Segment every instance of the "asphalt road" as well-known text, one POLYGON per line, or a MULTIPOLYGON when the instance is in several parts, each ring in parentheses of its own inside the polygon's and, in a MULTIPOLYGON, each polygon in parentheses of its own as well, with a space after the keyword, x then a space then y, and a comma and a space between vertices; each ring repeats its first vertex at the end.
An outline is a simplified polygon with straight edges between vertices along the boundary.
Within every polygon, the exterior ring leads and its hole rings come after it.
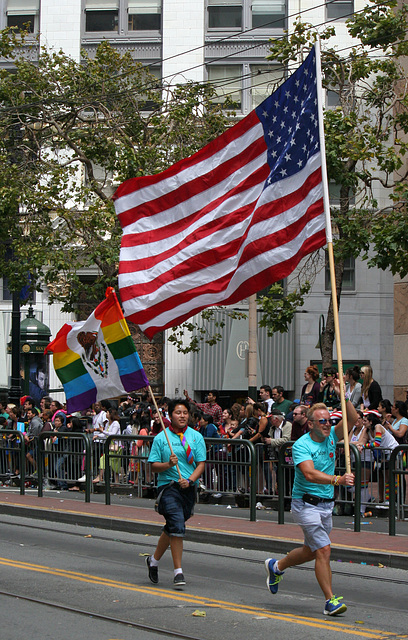
POLYGON ((288 570, 276 596, 269 594, 265 584, 264 553, 186 542, 183 566, 187 584, 182 592, 172 589, 172 569, 170 555, 160 563, 160 585, 152 585, 147 578, 145 555, 151 553, 156 543, 155 537, 59 524, 0 515, 1 564, 0 603, 2 614, 1 640, 19 640, 26 637, 32 640, 129 640, 154 640, 165 637, 234 640, 240 639, 265 640, 266 636, 296 640, 300 637, 327 640, 343 638, 408 638, 408 613, 405 605, 408 581, 407 572, 394 569, 334 562, 332 566, 335 594, 343 595, 349 609, 342 617, 328 618, 322 615, 324 602, 310 565, 288 570))

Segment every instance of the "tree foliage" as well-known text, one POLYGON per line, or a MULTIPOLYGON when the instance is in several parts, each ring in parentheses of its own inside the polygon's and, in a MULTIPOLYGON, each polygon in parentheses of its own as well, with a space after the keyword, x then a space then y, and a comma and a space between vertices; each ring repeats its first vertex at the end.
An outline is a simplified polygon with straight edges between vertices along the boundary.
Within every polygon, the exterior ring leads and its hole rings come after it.
POLYGON ((212 347, 222 340, 223 336, 222 332, 226 324, 226 316, 232 320, 239 320, 244 319, 248 316, 240 311, 219 306, 205 309, 200 314, 200 323, 190 320, 186 321, 177 327, 173 327, 172 332, 168 337, 168 341, 175 346, 180 353, 198 353, 204 343, 212 347), (220 317, 220 313, 215 312, 223 312, 220 317))
MULTIPOLYGON (((322 86, 337 95, 337 106, 325 111, 324 118, 328 179, 339 188, 339 202, 331 209, 334 234, 334 250, 336 261, 336 289, 339 304, 341 295, 344 259, 351 256, 368 260, 369 266, 377 266, 405 276, 408 272, 408 232, 406 222, 406 187, 407 167, 406 163, 408 124, 408 99, 406 89, 406 72, 403 66, 404 58, 408 54, 407 29, 407 5, 398 9, 396 0, 371 0, 364 9, 347 20, 348 33, 354 38, 352 47, 344 49, 344 40, 339 50, 331 46, 331 39, 335 34, 334 26, 318 30, 311 25, 297 21, 286 39, 272 41, 270 59, 288 66, 299 63, 319 36, 322 43, 322 86), (379 208, 376 196, 376 186, 389 190, 390 206, 379 208)), ((334 331, 332 304, 330 300, 322 351, 323 365, 331 364, 333 351, 334 331)), ((275 313, 268 317, 268 306, 264 304, 266 315, 265 321, 270 330, 281 330, 281 319, 275 313)), ((290 302, 295 309, 302 296, 299 288, 290 302)), ((291 317, 286 307, 285 312, 289 321, 291 317)))
POLYGON ((178 86, 165 85, 128 54, 121 55, 104 40, 100 45, 93 59, 83 52, 81 64, 60 52, 41 50, 35 63, 26 58, 20 47, 21 41, 9 29, 0 33, 0 55, 8 61, 8 67, 0 69, 0 211, 2 222, 2 241, 0 245, 0 273, 8 278, 12 290, 18 289, 26 282, 28 271, 36 276, 36 287, 48 285, 50 301, 62 301, 64 310, 77 310, 82 297, 101 300, 107 285, 116 286, 121 231, 115 214, 111 197, 117 185, 127 178, 157 173, 196 151, 225 130, 230 115, 214 102, 215 92, 210 86, 191 82, 178 86), (94 276, 83 281, 86 273, 94 276))

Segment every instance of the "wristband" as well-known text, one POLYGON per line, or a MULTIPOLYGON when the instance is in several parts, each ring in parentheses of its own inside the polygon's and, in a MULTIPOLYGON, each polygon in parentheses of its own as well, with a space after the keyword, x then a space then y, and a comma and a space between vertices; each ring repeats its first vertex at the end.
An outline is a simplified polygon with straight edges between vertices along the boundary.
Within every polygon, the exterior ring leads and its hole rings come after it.
POLYGON ((188 478, 189 486, 194 486, 195 482, 195 481, 189 478, 189 480, 188 478))
POLYGON ((341 476, 336 475, 335 477, 334 475, 334 483, 333 481, 334 486, 338 486, 339 484, 339 483, 341 476))

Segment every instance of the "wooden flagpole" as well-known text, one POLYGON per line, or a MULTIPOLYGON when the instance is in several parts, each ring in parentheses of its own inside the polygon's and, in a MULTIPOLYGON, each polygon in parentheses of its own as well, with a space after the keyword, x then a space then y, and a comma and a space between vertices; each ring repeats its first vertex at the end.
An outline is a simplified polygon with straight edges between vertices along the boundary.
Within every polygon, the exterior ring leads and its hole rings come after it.
POLYGON ((318 111, 319 131, 322 166, 322 177, 324 208, 326 219, 326 235, 330 274, 332 300, 334 320, 338 368, 338 372, 340 387, 340 395, 342 415, 344 444, 346 467, 346 473, 351 473, 350 455, 346 405, 343 371, 338 306, 335 276, 335 271, 330 208, 325 146, 323 111, 323 98, 320 48, 320 39, 318 38, 315 45, 318 111))
POLYGON ((248 341, 249 345, 248 356, 248 396, 256 402, 257 398, 257 321, 257 307, 256 294, 254 294, 249 297, 249 326, 248 341))
MULTIPOLYGON (((175 455, 169 439, 163 420, 157 404, 152 390, 150 385, 149 384, 148 388, 151 397, 156 410, 159 416, 159 419, 166 438, 170 451, 171 455, 175 455)), ((177 471, 179 475, 180 481, 182 478, 181 473, 177 462, 176 467, 177 471)))

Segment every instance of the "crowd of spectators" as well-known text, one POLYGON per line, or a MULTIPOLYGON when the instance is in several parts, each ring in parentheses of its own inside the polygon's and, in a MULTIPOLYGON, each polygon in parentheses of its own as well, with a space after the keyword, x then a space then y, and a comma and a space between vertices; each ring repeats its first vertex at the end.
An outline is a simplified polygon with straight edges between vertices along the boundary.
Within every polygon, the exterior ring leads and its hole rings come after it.
MULTIPOLYGON (((37 460, 38 435, 49 431, 51 436, 45 439, 46 466, 43 470, 47 488, 77 491, 82 489, 87 478, 86 473, 83 440, 66 437, 71 432, 85 434, 91 443, 92 459, 92 482, 96 486, 103 482, 108 472, 112 483, 153 486, 155 479, 147 460, 152 438, 169 425, 167 410, 169 398, 163 397, 156 406, 148 396, 132 394, 119 400, 100 400, 82 414, 68 415, 65 406, 48 396, 42 397, 37 408, 33 398, 24 396, 19 405, 0 403, 0 429, 7 431, 0 440, 0 475, 4 483, 17 483, 21 473, 20 438, 24 438, 26 460, 25 474, 28 482, 34 484, 38 475, 37 460), (105 442, 109 436, 119 436, 109 440, 109 470, 106 469, 105 442)), ((204 402, 192 400, 188 391, 183 391, 191 406, 188 424, 208 439, 220 439, 218 444, 211 442, 207 444, 208 459, 201 485, 202 491, 208 494, 223 492, 246 493, 249 489, 249 452, 242 440, 248 440, 255 446, 257 467, 257 494, 272 495, 284 490, 286 507, 290 504, 292 472, 286 469, 284 487, 277 485, 277 469, 279 449, 285 443, 296 440, 308 432, 308 410, 315 402, 324 402, 332 414, 333 423, 341 418, 340 399, 336 392, 337 370, 333 367, 325 368, 321 377, 315 364, 305 370, 305 382, 298 399, 293 402, 286 397, 282 385, 261 385, 257 401, 248 398, 243 402, 221 407, 219 392, 215 389, 209 390, 204 402)), ((362 471, 361 497, 363 513, 369 513, 370 503, 375 498, 386 505, 389 498, 388 463, 390 452, 397 444, 408 442, 408 411, 406 402, 397 401, 393 403, 383 398, 380 386, 374 379, 371 366, 349 368, 345 373, 345 397, 357 408, 359 419, 352 427, 351 441, 361 449, 362 471), (372 495, 373 475, 376 468, 378 484, 377 496, 372 495)), ((291 458, 289 448, 285 460, 290 466, 291 458)))

